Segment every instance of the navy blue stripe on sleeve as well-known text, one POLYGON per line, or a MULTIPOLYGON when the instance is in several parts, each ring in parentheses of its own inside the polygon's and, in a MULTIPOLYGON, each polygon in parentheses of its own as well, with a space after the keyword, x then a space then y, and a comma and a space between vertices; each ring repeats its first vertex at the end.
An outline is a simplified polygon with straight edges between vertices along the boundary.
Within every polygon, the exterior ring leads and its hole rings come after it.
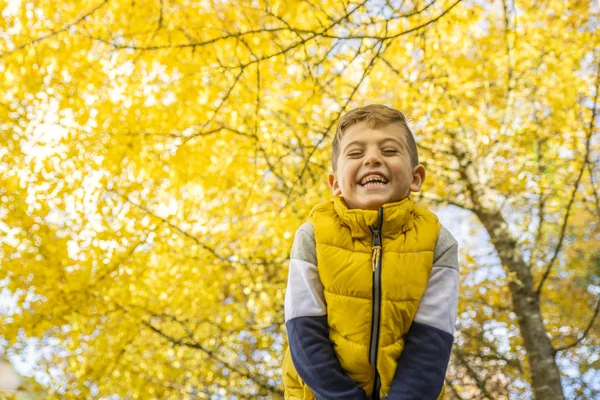
POLYGON ((423 324, 414 322, 405 338, 405 347, 399 359, 388 397, 389 400, 436 400, 442 389, 453 343, 453 335, 437 328, 423 324))
POLYGON ((329 338, 329 329, 326 316, 311 316, 307 317, 299 317, 291 319, 286 322, 290 351, 293 363, 300 377, 314 393, 319 400, 347 399, 352 400, 368 400, 365 392, 351 379, 344 372, 334 351, 333 346, 329 338))

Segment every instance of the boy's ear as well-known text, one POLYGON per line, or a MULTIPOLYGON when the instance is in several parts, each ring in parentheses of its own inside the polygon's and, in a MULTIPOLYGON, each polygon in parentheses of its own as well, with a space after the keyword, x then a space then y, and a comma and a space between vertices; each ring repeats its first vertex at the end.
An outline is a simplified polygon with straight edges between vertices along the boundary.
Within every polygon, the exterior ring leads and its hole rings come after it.
POLYGON ((339 187, 338 181, 334 173, 329 173, 328 178, 328 182, 331 189, 334 197, 340 195, 341 191, 339 187))
POLYGON ((426 173, 425 168, 423 165, 420 164, 413 168, 413 178, 412 182, 410 186, 410 191, 413 192, 419 192, 423 183, 424 183, 426 177, 426 173))

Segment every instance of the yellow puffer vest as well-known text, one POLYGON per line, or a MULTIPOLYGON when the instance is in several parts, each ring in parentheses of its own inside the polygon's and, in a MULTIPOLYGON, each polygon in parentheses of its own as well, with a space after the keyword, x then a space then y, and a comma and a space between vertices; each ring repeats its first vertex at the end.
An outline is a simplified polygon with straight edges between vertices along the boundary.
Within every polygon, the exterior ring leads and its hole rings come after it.
MULTIPOLYGON (((396 203, 385 204, 379 211, 348 209, 340 196, 318 205, 310 213, 310 221, 314 227, 319 276, 324 288, 330 337, 343 369, 371 398, 375 385, 375 371, 369 360, 375 355, 370 349, 372 336, 375 343, 377 372, 380 378, 380 398, 387 397, 396 367, 397 361, 404 347, 404 336, 408 332, 428 282, 433 263, 434 249, 440 228, 437 217, 432 213, 416 205, 408 198, 396 203), (369 227, 377 225, 381 211, 383 216, 381 224, 382 250, 374 247, 374 236, 369 227), (376 308, 377 286, 380 287, 380 309, 376 308), (377 317, 379 313, 379 324, 371 324, 377 317), (376 279, 376 274, 380 276, 379 285, 376 279)), ((286 399, 301 400, 315 399, 314 395, 296 373, 288 348, 284 354, 283 377, 286 399)))

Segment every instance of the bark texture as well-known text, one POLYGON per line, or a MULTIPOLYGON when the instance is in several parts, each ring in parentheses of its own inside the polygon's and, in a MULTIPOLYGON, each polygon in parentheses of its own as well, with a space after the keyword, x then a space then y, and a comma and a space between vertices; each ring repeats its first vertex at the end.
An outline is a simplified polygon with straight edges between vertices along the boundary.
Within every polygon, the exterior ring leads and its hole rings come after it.
POLYGON ((480 174, 474 160, 467 147, 455 136, 453 144, 453 152, 461 164, 459 170, 470 194, 471 208, 486 229, 503 265, 508 271, 511 278, 509 285, 514 310, 517 316, 521 333, 527 353, 528 363, 531 373, 533 391, 536 399, 541 400, 561 400, 565 399, 560 377, 560 372, 555 359, 555 350, 552 345, 543 322, 540 306, 539 295, 536 290, 530 268, 526 263, 517 242, 510 233, 508 226, 501 212, 486 186, 485 177, 480 174))

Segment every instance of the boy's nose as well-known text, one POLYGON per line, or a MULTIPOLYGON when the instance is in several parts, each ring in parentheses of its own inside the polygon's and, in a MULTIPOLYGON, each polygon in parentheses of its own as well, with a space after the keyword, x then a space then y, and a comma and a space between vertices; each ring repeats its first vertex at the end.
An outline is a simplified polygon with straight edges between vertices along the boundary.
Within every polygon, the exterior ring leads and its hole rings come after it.
POLYGON ((379 152, 371 151, 367 153, 364 161, 364 165, 379 165, 382 163, 379 152))

